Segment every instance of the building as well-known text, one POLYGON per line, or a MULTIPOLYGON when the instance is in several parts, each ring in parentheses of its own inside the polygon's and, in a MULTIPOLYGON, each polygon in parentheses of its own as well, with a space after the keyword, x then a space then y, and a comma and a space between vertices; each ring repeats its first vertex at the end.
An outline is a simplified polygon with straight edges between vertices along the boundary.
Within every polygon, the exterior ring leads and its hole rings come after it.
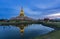
POLYGON ((21 8, 21 10, 19 16, 15 17, 13 17, 9 20, 14 21, 32 21, 33 19, 29 17, 25 16, 23 8, 21 8))
POLYGON ((9 20, 5 19, 0 19, 0 22, 7 22, 9 20))

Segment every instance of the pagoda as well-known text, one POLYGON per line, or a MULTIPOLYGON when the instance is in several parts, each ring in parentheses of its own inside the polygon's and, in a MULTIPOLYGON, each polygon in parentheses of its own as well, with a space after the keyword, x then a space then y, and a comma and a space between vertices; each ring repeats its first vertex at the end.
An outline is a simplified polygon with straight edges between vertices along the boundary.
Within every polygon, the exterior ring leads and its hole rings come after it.
POLYGON ((33 19, 26 16, 25 16, 23 8, 21 8, 19 16, 15 17, 12 17, 10 20, 22 21, 32 21, 33 19))
MULTIPOLYGON (((21 8, 20 14, 16 17, 12 17, 10 20, 10 22, 15 22, 13 23, 18 22, 20 22, 25 21, 23 22, 28 21, 29 22, 33 21, 33 19, 26 16, 25 16, 23 8, 21 8)), ((19 25, 15 25, 18 26, 20 29, 21 35, 25 34, 24 33, 24 28, 29 24, 21 24, 19 25)))

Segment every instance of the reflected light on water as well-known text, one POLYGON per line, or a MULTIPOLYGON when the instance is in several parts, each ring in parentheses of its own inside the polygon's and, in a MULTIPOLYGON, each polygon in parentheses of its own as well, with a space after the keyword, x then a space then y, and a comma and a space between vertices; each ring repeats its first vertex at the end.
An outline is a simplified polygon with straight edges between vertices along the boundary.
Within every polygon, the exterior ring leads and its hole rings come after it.
MULTIPOLYGON (((33 24, 31 25, 27 25, 29 26, 25 27, 24 32, 24 38, 29 38, 42 35, 45 34, 46 34, 54 30, 53 28, 46 27, 40 24, 39 25, 37 24, 33 24)), ((21 39, 21 33, 19 27, 11 26, 0 26, 0 37, 1 39, 6 38, 10 38, 13 39, 11 38, 17 39, 21 39)))

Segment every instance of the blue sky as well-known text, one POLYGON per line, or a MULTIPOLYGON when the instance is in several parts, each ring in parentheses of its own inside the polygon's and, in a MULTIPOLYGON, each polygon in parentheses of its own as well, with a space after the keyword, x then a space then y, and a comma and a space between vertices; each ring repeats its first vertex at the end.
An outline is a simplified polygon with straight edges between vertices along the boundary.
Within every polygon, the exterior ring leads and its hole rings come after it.
POLYGON ((60 0, 0 0, 0 18, 9 18, 13 17, 18 16, 20 12, 20 8, 23 7, 24 11, 26 16, 34 18, 38 18, 51 17, 53 16, 53 18, 60 18, 60 0))

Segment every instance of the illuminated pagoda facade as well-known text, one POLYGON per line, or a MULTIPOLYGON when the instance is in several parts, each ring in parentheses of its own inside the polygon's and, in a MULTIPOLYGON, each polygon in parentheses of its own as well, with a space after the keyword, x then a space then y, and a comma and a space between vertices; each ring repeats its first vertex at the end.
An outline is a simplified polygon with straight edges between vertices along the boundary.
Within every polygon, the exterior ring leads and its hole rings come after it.
POLYGON ((20 16, 14 17, 13 16, 10 20, 22 21, 32 21, 33 19, 26 16, 25 16, 23 8, 22 7, 19 15, 20 16))

